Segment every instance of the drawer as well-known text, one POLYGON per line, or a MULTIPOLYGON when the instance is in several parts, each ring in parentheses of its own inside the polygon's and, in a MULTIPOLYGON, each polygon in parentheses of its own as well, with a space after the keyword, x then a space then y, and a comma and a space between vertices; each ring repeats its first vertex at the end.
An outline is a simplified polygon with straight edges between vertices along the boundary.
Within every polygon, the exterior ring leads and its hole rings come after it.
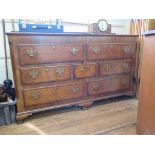
POLYGON ((32 64, 45 63, 56 62, 77 61, 81 61, 83 58, 83 49, 82 45, 80 45, 74 44, 76 45, 71 44, 67 44, 65 45, 18 45, 18 47, 19 61, 21 65, 32 64))
POLYGON ((57 101, 61 101, 66 100, 79 98, 84 96, 84 90, 83 83, 77 82, 79 83, 72 83, 63 85, 47 87, 39 88, 24 90, 23 92, 25 104, 26 107, 37 105, 45 105, 49 103, 56 105, 57 103, 57 101))
POLYGON ((119 76, 108 76, 106 77, 102 80, 96 80, 89 82, 87 82, 87 89, 88 95, 94 95, 99 94, 112 92, 119 91, 124 91, 129 89, 130 82, 130 78, 129 75, 123 75, 119 76))
POLYGON ((83 97, 84 93, 84 87, 82 83, 72 83, 74 84, 70 84, 62 85, 57 87, 57 100, 62 100, 73 99, 83 97))
POLYGON ((74 77, 76 78, 80 78, 95 77, 96 75, 96 64, 94 63, 91 63, 87 64, 80 64, 74 65, 74 77))
POLYGON ((25 103, 25 107, 33 106, 38 105, 45 105, 49 103, 53 103, 53 105, 55 101, 56 103, 57 98, 56 91, 55 87, 50 87, 46 88, 41 88, 26 90, 23 91, 24 99, 25 103))
POLYGON ((24 84, 32 84, 45 82, 56 81, 63 80, 67 80, 71 79, 71 67, 68 65, 64 66, 53 66, 39 67, 23 68, 20 69, 21 73, 21 77, 23 85, 24 84))
POLYGON ((124 61, 122 62, 109 62, 99 63, 99 76, 109 75, 123 73, 129 73, 131 70, 131 62, 124 61))
POLYGON ((87 47, 87 60, 99 60, 106 59, 123 58, 131 58, 136 49, 136 45, 134 44, 108 44, 104 43, 106 44, 88 44, 87 47))

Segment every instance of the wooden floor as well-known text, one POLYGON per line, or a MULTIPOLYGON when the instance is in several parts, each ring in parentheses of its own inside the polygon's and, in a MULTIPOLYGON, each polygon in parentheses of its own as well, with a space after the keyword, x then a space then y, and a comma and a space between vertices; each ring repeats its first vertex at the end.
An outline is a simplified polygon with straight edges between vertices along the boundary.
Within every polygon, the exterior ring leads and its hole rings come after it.
POLYGON ((80 108, 74 107, 60 109, 48 111, 33 115, 27 119, 26 119, 25 123, 17 125, 15 124, 7 126, 0 126, 0 134, 3 135, 39 135, 49 135, 47 134, 54 135, 52 134, 65 135, 91 135, 89 134, 97 135, 101 135, 105 134, 112 135, 132 135, 136 134, 136 126, 137 106, 138 100, 134 99, 131 99, 119 101, 115 99, 116 100, 110 101, 108 100, 103 102, 99 102, 93 105, 89 110, 83 111, 80 108))

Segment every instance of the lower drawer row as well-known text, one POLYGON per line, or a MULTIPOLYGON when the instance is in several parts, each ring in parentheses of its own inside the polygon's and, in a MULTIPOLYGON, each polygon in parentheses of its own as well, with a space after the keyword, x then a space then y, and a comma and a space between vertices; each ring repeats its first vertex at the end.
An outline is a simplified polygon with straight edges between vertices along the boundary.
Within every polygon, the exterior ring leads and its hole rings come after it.
POLYGON ((118 76, 108 76, 103 79, 86 82, 86 89, 85 91, 84 83, 82 82, 78 82, 60 85, 56 86, 46 87, 31 89, 27 89, 23 90, 23 93, 26 107, 30 106, 43 104, 52 103, 59 101, 67 100, 72 99, 80 98, 84 97, 84 93, 86 90, 87 97, 88 96, 102 94, 112 92, 124 90, 128 90, 129 88, 130 83, 130 79, 129 75, 120 75, 118 76))

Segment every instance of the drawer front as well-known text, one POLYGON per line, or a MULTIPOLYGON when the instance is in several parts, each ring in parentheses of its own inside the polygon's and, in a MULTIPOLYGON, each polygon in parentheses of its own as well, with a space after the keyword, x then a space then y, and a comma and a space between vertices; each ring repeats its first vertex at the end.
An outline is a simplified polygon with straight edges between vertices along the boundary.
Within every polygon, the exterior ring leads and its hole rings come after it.
POLYGON ((94 95, 104 93, 119 91, 123 90, 127 90, 129 89, 130 81, 129 75, 123 75, 115 77, 109 76, 106 77, 102 80, 97 80, 90 82, 87 83, 87 89, 88 95, 94 95))
POLYGON ((57 100, 65 100, 79 98, 84 96, 84 87, 82 83, 72 83, 74 84, 70 84, 62 85, 57 87, 57 100))
POLYGON ((56 95, 56 91, 55 87, 51 87, 47 88, 41 88, 37 89, 25 90, 23 92, 25 104, 26 107, 38 105, 42 105, 44 104, 46 105, 47 103, 51 103, 55 104, 52 102, 55 102, 57 100, 56 95))
POLYGON ((40 67, 24 68, 22 68, 20 69, 21 73, 22 83, 25 84, 32 84, 45 82, 56 81, 63 80, 67 80, 71 79, 71 67, 68 65, 64 66, 54 66, 40 67))
POLYGON ((61 101, 70 99, 74 99, 79 98, 84 96, 84 88, 83 84, 79 82, 80 83, 74 83, 63 85, 55 86, 51 87, 47 87, 35 89, 25 90, 23 92, 25 103, 25 105, 26 107, 38 105, 45 105, 49 103, 56 105, 57 103, 57 101, 61 101))
POLYGON ((55 62, 77 61, 81 61, 83 58, 83 49, 82 45, 75 45, 71 44, 67 45, 68 44, 64 45, 18 45, 18 47, 19 61, 21 65, 31 64, 46 63, 55 62))
POLYGON ((74 65, 74 77, 76 78, 80 78, 95 77, 96 75, 96 64, 94 63, 90 63, 92 64, 82 64, 74 65))
POLYGON ((128 58, 132 57, 133 54, 136 48, 135 44, 88 44, 87 47, 87 59, 90 60, 99 60, 106 59, 123 58, 128 58))
POLYGON ((129 62, 106 62, 104 63, 99 63, 99 76, 109 75, 123 73, 129 73, 131 69, 131 63, 129 62))
POLYGON ((104 93, 104 81, 102 80, 93 80, 95 81, 87 82, 87 89, 88 95, 94 95, 104 93))

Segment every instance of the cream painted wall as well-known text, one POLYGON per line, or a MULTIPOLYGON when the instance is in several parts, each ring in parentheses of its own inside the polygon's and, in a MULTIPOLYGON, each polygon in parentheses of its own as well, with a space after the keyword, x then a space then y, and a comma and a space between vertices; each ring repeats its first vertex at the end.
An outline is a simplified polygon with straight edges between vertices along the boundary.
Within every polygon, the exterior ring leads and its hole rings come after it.
MULTIPOLYGON (((93 23, 98 21, 94 19, 92 20, 75 20, 77 21, 69 20, 63 20, 64 24, 64 31, 67 32, 87 32, 88 28, 88 24, 93 23)), ((129 30, 129 24, 130 20, 128 19, 110 19, 106 20, 111 24, 112 24, 112 33, 121 34, 128 34, 129 30)), ((3 37, 2 24, 2 20, 0 20, 0 83, 4 83, 3 82, 6 78, 6 70, 5 65, 4 52, 3 37)), ((5 42, 7 42, 7 46, 8 66, 9 78, 13 80, 12 69, 10 58, 10 52, 8 44, 8 41, 5 42)), ((6 22, 6 32, 11 32, 12 30, 11 20, 7 19, 6 22)), ((18 20, 16 20, 15 28, 17 32, 18 30, 18 20)))

